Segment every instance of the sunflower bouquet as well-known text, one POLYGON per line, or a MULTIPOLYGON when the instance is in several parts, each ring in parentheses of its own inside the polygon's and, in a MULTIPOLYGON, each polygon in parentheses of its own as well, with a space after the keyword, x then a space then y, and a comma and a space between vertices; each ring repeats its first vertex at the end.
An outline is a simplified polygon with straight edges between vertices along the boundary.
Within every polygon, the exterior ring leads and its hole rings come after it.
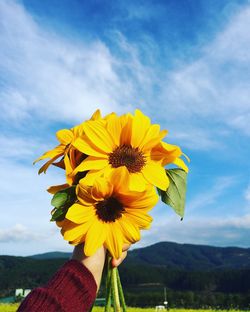
MULTIPOLYGON (((121 256, 123 245, 132 244, 140 240, 140 230, 148 229, 153 219, 148 213, 156 204, 159 198, 165 203, 173 208, 182 218, 184 213, 184 209, 186 189, 186 179, 188 168, 183 160, 183 156, 189 161, 188 157, 181 151, 180 147, 161 141, 167 134, 167 130, 160 130, 159 124, 151 124, 150 118, 144 115, 139 109, 133 114, 128 113, 118 117, 115 112, 103 117, 98 109, 90 119, 70 129, 59 130, 56 135, 60 144, 40 157, 35 162, 45 159, 50 159, 39 169, 39 174, 46 171, 51 164, 65 170, 65 184, 51 186, 48 190, 53 196, 51 203, 53 207, 51 221, 55 221, 65 239, 72 245, 84 244, 84 252, 86 256, 92 256, 103 244, 107 249, 111 258, 117 259, 121 256), (169 169, 164 168, 171 164, 169 169)), ((117 268, 112 268, 108 260, 108 266, 106 288, 106 304, 105 311, 110 311, 112 301, 115 312, 120 310, 127 311, 117 268)))

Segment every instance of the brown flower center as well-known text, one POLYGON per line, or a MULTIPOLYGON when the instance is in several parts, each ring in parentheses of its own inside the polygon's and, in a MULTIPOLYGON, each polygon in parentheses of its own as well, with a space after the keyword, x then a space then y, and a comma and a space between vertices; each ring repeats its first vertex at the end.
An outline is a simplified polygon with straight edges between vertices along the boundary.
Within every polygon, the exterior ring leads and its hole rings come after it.
POLYGON ((113 196, 102 201, 97 203, 95 207, 96 207, 96 214, 100 220, 104 221, 105 222, 113 222, 117 219, 121 218, 122 214, 125 210, 122 204, 115 198, 113 196))
POLYGON ((133 173, 140 172, 146 163, 146 161, 145 157, 141 151, 140 152, 138 148, 133 148, 132 146, 128 145, 123 145, 118 147, 110 154, 109 155, 109 163, 113 168, 117 168, 121 166, 126 166, 129 172, 133 173))

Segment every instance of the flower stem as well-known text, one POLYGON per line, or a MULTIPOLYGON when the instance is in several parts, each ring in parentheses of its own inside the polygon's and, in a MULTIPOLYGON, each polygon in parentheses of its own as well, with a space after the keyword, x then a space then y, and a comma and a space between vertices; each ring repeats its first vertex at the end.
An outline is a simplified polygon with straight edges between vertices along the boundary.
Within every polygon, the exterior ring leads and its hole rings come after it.
POLYGON ((111 294, 112 290, 111 279, 111 269, 112 271, 111 262, 111 258, 108 254, 107 257, 107 271, 106 284, 106 288, 105 305, 105 312, 111 312, 111 294))
POLYGON ((117 271, 117 277, 118 287, 120 298, 123 311, 124 312, 126 312, 127 311, 126 306, 124 295, 123 290, 121 283, 118 268, 117 271))
POLYGON ((118 287, 117 274, 117 268, 112 268, 111 271, 111 276, 112 284, 111 282, 112 287, 113 301, 114 311, 117 312, 121 312, 121 309, 119 295, 118 287))

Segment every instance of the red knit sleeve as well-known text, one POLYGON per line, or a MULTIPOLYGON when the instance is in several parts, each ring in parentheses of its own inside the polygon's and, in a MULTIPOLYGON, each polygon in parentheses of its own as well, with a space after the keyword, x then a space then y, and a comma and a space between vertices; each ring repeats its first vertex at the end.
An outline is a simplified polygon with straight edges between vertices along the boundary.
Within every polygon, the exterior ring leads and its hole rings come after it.
POLYGON ((60 269, 57 272, 45 287, 36 288, 28 295, 19 307, 18 312, 87 312, 93 304, 96 296, 97 286, 93 276, 89 270, 79 262, 75 260, 70 260, 60 269))

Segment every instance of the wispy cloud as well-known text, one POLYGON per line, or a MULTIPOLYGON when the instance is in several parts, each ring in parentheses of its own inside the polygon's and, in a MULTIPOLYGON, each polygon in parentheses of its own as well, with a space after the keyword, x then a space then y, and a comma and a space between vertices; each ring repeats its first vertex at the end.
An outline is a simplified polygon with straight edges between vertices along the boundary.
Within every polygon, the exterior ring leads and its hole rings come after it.
POLYGON ((1 1, 1 43, 0 68, 5 79, 1 83, 0 97, 3 113, 0 118, 16 120, 38 117, 50 120, 75 122, 89 116, 98 106, 106 112, 131 110, 134 105, 141 107, 172 130, 178 139, 191 149, 206 149, 219 146, 217 142, 224 142, 232 129, 238 129, 246 134, 250 133, 248 120, 249 116, 249 64, 250 52, 249 24, 250 8, 246 6, 230 20, 228 24, 208 43, 201 48, 198 59, 187 64, 180 64, 172 70, 166 69, 153 51, 162 47, 149 38, 141 43, 133 44, 118 30, 112 32, 110 37, 116 47, 116 53, 101 40, 89 41, 67 38, 41 27, 21 5, 13 1, 1 1), (146 54, 148 63, 141 57, 146 54), (224 128, 218 127, 219 122, 224 128))
POLYGON ((211 186, 206 186, 206 190, 200 192, 189 201, 187 205, 187 210, 189 214, 193 214, 195 210, 200 209, 208 209, 209 206, 217 202, 220 197, 225 195, 225 194, 228 190, 229 189, 237 183, 237 177, 233 176, 226 176, 224 177, 218 177, 216 178, 214 184, 213 182, 211 186))
POLYGON ((44 235, 35 233, 24 226, 25 225, 19 224, 17 224, 11 228, 5 229, 0 229, 0 242, 3 243, 17 242, 34 241, 32 240, 41 241, 44 237, 44 235))
POLYGON ((38 157, 39 153, 41 153, 45 151, 48 146, 47 146, 39 140, 37 138, 36 140, 29 138, 19 137, 15 135, 6 135, 0 134, 0 162, 6 160, 10 161, 10 160, 14 161, 15 160, 19 161, 24 160, 29 160, 31 165, 34 159, 38 157))
POLYGON ((221 246, 236 246, 249 247, 250 243, 250 215, 245 215, 240 217, 216 218, 211 217, 209 218, 196 217, 187 219, 181 222, 174 217, 169 217, 163 218, 163 216, 155 221, 150 232, 145 232, 143 241, 141 242, 141 246, 151 244, 160 241, 175 241, 181 243, 190 243, 221 246))
POLYGON ((121 79, 118 73, 120 65, 112 55, 106 45, 100 41, 87 42, 64 38, 52 32, 46 31, 39 26, 21 5, 13 1, 1 1, 0 6, 1 18, 1 42, 0 68, 4 78, 1 84, 1 92, 0 97, 2 108, 1 118, 17 120, 30 117, 42 117, 52 120, 75 121, 88 116, 99 106, 107 112, 120 109, 121 104, 126 105, 127 94, 133 93, 133 85, 128 81, 121 79))
POLYGON ((250 64, 250 35, 248 30, 250 26, 250 6, 245 6, 231 19, 224 29, 217 33, 214 39, 201 48, 201 56, 197 59, 187 64, 180 64, 178 69, 171 72, 167 73, 167 79, 163 81, 161 98, 161 102, 170 103, 161 108, 161 113, 169 114, 173 118, 177 118, 183 121, 187 125, 185 135, 187 135, 197 129, 199 134, 200 129, 205 129, 205 143, 201 147, 210 146, 213 141, 222 141, 226 134, 225 130, 231 131, 238 130, 240 135, 244 134, 249 136, 250 130, 248 121, 250 116, 250 107, 249 103, 250 93, 249 88, 250 80, 249 76, 250 64), (193 126, 187 126, 191 121, 193 126), (207 122, 205 128, 203 122, 207 122))

